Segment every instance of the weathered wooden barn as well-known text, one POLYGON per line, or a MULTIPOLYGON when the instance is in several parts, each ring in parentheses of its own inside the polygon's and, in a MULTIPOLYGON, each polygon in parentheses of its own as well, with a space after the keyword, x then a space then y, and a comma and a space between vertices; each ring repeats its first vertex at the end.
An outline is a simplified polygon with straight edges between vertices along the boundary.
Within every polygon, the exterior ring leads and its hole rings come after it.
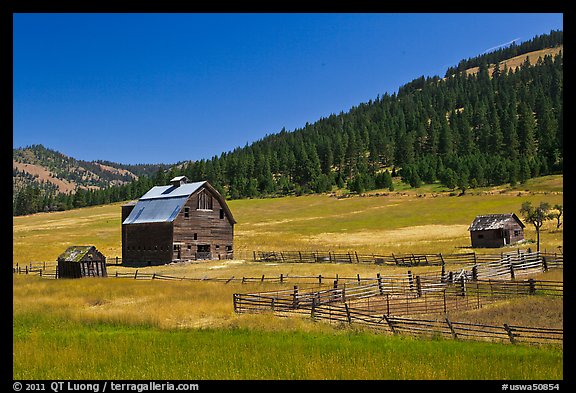
POLYGON ((525 226, 519 218, 513 213, 508 214, 495 214, 481 215, 476 217, 468 229, 470 232, 472 247, 497 248, 516 243, 524 239, 524 230, 525 226))
POLYGON ((216 259, 233 259, 233 235, 235 220, 223 196, 211 185, 207 181, 188 183, 185 175, 171 179, 170 185, 153 187, 135 203, 129 203, 122 206, 122 264, 136 266, 165 264, 175 261, 216 259))
POLYGON ((70 246, 57 259, 58 264, 57 271, 57 278, 79 278, 87 276, 98 277, 96 276, 107 277, 106 266, 106 257, 97 250, 95 246, 70 246))

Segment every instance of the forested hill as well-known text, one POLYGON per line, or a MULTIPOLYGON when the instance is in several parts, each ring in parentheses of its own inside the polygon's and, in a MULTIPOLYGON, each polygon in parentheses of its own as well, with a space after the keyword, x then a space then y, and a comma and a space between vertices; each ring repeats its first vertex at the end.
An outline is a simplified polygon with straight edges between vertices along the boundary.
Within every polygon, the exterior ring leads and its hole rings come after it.
POLYGON ((536 37, 526 43, 468 59, 449 69, 443 79, 438 76, 418 78, 401 87, 397 93, 383 95, 343 112, 323 118, 292 131, 283 129, 251 144, 211 158, 173 166, 168 170, 142 176, 128 184, 101 190, 79 190, 80 196, 68 201, 69 207, 111 202, 138 198, 155 184, 165 184, 172 176, 185 175, 192 181, 208 180, 228 198, 275 196, 329 191, 337 187, 359 192, 377 188, 392 188, 392 176, 397 176, 414 187, 427 183, 439 182, 451 189, 523 182, 529 178, 552 173, 561 173, 563 166, 563 40, 561 31, 536 37))
POLYGON ((138 165, 126 165, 105 161, 90 161, 78 160, 39 144, 13 150, 13 208, 14 214, 24 214, 46 210, 60 210, 87 204, 79 199, 84 195, 88 195, 91 191, 108 189, 122 185, 129 184, 140 176, 156 172, 160 169, 169 165, 142 164, 138 165))
MULTIPOLYGON (((345 113, 335 114, 290 132, 283 130, 245 147, 212 158, 191 163, 181 172, 193 180, 207 179, 231 198, 253 197, 263 195, 329 191, 333 186, 346 187, 357 192, 390 186, 390 176, 398 174, 415 188, 423 183, 440 182, 450 188, 461 188, 522 182, 531 177, 563 171, 563 73, 562 34, 554 33, 549 40, 541 36, 523 47, 542 51, 545 55, 530 62, 530 52, 525 52, 526 60, 517 67, 502 66, 506 50, 499 51, 499 57, 484 55, 465 61, 468 66, 478 65, 477 73, 455 67, 448 78, 433 77, 417 79, 400 88, 398 94, 388 94, 357 106, 345 113), (488 59, 496 58, 498 63, 488 64, 488 59)), ((509 53, 518 57, 518 50, 509 53)))

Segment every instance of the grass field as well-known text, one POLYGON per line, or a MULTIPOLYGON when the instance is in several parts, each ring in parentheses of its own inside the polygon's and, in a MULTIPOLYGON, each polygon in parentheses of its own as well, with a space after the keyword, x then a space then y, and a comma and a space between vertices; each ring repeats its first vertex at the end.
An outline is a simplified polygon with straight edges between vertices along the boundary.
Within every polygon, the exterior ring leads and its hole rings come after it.
MULTIPOLYGON (((231 294, 238 292, 255 292, 276 289, 280 284, 206 282, 87 278, 79 280, 51 280, 35 276, 13 275, 13 379, 489 379, 558 380, 563 378, 563 349, 557 346, 531 346, 389 336, 354 327, 331 325, 304 317, 279 318, 269 314, 254 315, 234 314, 231 294)), ((353 250, 378 253, 433 252, 453 253, 470 251, 467 227, 478 213, 518 212, 523 201, 562 203, 562 176, 550 176, 531 180, 519 188, 475 190, 456 197, 434 185, 415 190, 397 188, 399 192, 373 192, 371 196, 338 199, 326 195, 230 201, 230 206, 238 223, 235 229, 235 251, 249 255, 255 250, 353 250)), ((13 262, 52 261, 69 245, 93 244, 109 258, 120 254, 120 204, 13 218, 13 262)), ((358 264, 266 264, 239 259, 231 261, 194 262, 142 268, 140 272, 192 277, 232 277, 289 274, 353 277, 405 273, 407 268, 358 264)), ((457 312, 450 319, 491 324, 514 323, 522 325, 559 327, 563 320, 563 300, 540 297, 497 303, 472 312, 457 312)), ((542 231, 542 247, 555 252, 563 242, 563 231, 549 221, 542 231)), ((541 279, 562 280, 561 270, 548 272, 541 279)), ((135 269, 109 266, 109 274, 135 269)), ((437 267, 414 267, 414 273, 441 269, 437 267)), ((525 238, 535 239, 534 229, 527 225, 525 238)), ((530 241, 521 248, 536 246, 530 241)))
MULTIPOLYGON (((151 281, 91 278, 79 280, 52 280, 28 276, 14 276, 13 367, 15 379, 394 379, 562 379, 563 350, 556 346, 535 346, 422 339, 373 333, 365 329, 333 326, 304 317, 279 318, 269 314, 247 315, 234 313, 232 307, 232 293, 239 291, 269 290, 270 285, 151 281)), ((500 305, 496 319, 518 317, 531 308, 529 304, 515 304, 522 311, 507 315, 500 305)), ((533 317, 532 323, 550 325, 547 314, 540 319, 533 317)), ((547 308, 561 309, 561 305, 548 304, 547 308)))
MULTIPOLYGON (((520 217, 519 211, 523 201, 530 201, 534 204, 544 201, 554 204, 563 204, 563 176, 555 175, 529 180, 526 184, 513 188, 486 188, 473 190, 462 196, 451 196, 452 192, 444 191, 437 185, 428 185, 416 190, 407 189, 394 192, 373 192, 363 197, 337 198, 323 195, 262 199, 232 200, 229 205, 236 219, 234 246, 237 257, 244 258, 251 255, 253 250, 352 250, 360 252, 385 254, 410 252, 419 253, 453 253, 470 251, 470 238, 467 229, 475 216, 481 214, 514 212, 520 217)), ((120 203, 53 213, 41 213, 13 219, 13 257, 15 262, 26 263, 33 261, 55 261, 58 255, 71 245, 93 244, 109 258, 121 255, 120 203)), ((541 233, 542 248, 556 252, 563 242, 563 230, 557 230, 553 221, 547 221, 541 233)), ((526 243, 520 248, 535 247, 536 234, 533 226, 527 225, 525 232, 526 243)), ((477 249, 476 252, 495 252, 488 249, 477 249)))

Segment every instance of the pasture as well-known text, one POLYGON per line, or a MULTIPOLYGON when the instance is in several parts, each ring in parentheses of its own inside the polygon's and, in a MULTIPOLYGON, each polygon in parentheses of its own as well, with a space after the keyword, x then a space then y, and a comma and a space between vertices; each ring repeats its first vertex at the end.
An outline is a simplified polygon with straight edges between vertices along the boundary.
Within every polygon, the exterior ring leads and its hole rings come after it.
MULTIPOLYGON (((362 327, 315 322, 310 317, 280 318, 272 314, 234 314, 232 294, 286 289, 286 284, 260 282, 162 281, 112 278, 115 273, 134 273, 136 269, 110 265, 108 269, 109 278, 85 278, 77 280, 55 280, 27 275, 13 275, 13 379, 466 379, 493 379, 562 380, 563 349, 556 345, 536 346, 404 337, 376 333, 362 327)), ((531 180, 515 189, 477 189, 460 196, 429 186, 416 190, 380 191, 361 197, 340 198, 324 195, 230 201, 229 205, 238 223, 235 227, 235 260, 192 262, 137 269, 142 274, 163 274, 181 277, 240 277, 316 275, 346 277, 406 274, 406 267, 332 263, 292 264, 255 262, 250 260, 253 250, 353 250, 370 253, 455 253, 471 251, 467 227, 478 213, 519 212, 522 202, 562 204, 562 175, 531 180)), ((68 245, 93 244, 110 259, 120 254, 120 203, 63 212, 37 214, 13 219, 13 263, 27 264, 31 261, 53 261, 68 245)), ((476 310, 452 312, 451 319, 490 324, 514 323, 523 325, 557 327, 563 322, 562 298, 525 297, 497 302, 476 310)), ((563 244, 563 230, 549 220, 541 233, 542 249, 557 253, 563 244)), ((534 247, 535 229, 527 223, 523 248, 534 247)), ((543 280, 563 280, 562 270, 552 270, 537 277, 543 280)), ((439 272, 440 266, 419 266, 411 269, 416 274, 439 272)), ((514 251, 516 246, 496 251, 514 251)))

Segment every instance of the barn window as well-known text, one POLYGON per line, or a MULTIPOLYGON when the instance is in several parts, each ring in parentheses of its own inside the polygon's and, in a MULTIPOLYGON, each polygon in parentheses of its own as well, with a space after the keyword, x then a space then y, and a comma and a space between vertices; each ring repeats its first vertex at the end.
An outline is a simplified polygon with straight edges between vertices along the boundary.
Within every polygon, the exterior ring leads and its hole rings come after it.
POLYGON ((482 234, 478 234, 478 239, 480 239, 484 238, 484 235, 482 234))
POLYGON ((197 209, 200 210, 212 210, 212 196, 208 193, 206 191, 202 190, 198 195, 198 205, 197 209))
POLYGON ((189 211, 190 211, 189 207, 185 207, 184 210, 184 216, 185 218, 189 218, 189 211))
POLYGON ((520 235, 520 231, 518 230, 514 230, 514 236, 516 237, 520 235))
POLYGON ((220 209, 220 219, 224 219, 224 209, 220 209))
POLYGON ((197 240, 197 233, 194 233, 193 239, 196 240, 197 240))

